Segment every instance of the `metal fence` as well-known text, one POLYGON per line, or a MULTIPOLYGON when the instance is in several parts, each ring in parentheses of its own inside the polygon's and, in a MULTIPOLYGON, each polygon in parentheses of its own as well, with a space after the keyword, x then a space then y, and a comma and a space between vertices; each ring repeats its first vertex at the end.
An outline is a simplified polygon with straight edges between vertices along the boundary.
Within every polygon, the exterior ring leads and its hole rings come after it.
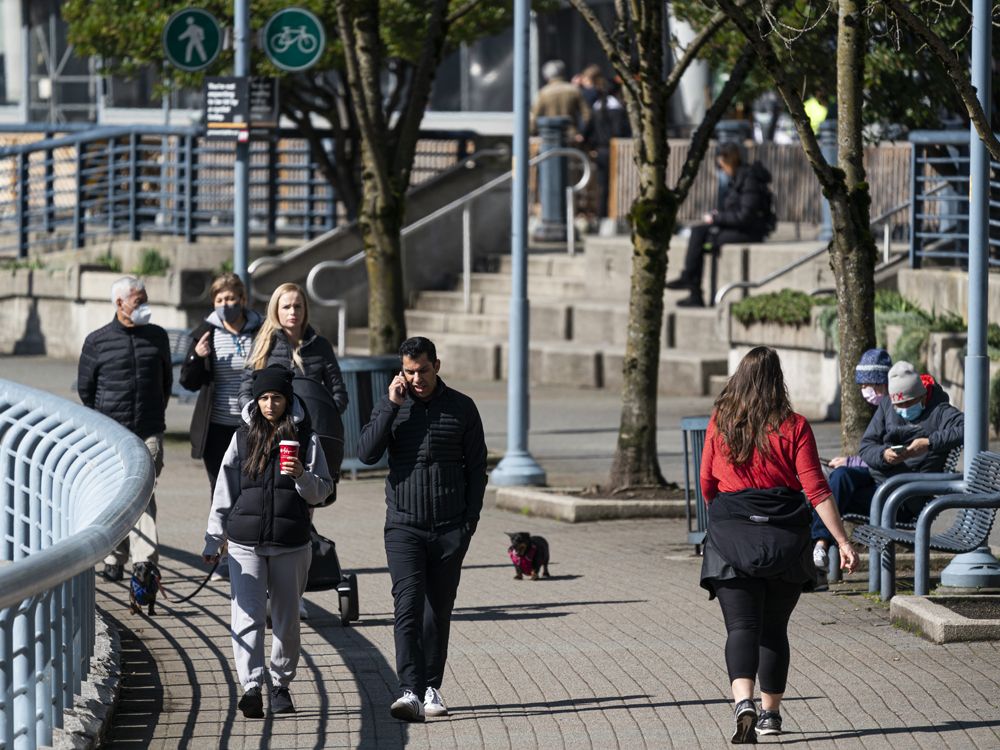
MULTIPOLYGON (((50 133, 2 134, 0 153, 0 253, 16 251, 19 257, 51 249, 76 248, 115 237, 138 240, 147 235, 174 235, 191 242, 201 237, 233 235, 233 177, 236 143, 205 139, 201 128, 135 126, 93 128, 61 135, 50 133)), ((249 221, 251 234, 264 237, 272 244, 282 237, 309 240, 330 230, 346 218, 346 210, 307 140, 296 131, 280 130, 268 138, 251 140, 249 175, 250 185, 249 221)), ((468 132, 427 132, 421 133, 410 181, 416 185, 458 162, 475 150, 475 135, 468 132)))
POLYGON ((52 743, 53 729, 63 726, 63 712, 71 706, 89 672, 95 634, 95 599, 94 566, 126 535, 143 510, 153 490, 154 474, 150 453, 141 440, 116 423, 84 407, 10 381, 0 380, 0 687, 0 750, 29 750, 52 743))
MULTIPOLYGON (((939 264, 966 265, 968 261, 970 164, 968 131, 923 131, 912 133, 911 194, 915 196, 911 215, 910 256, 912 267, 919 267, 930 258, 939 264)), ((1000 163, 990 160, 988 245, 990 267, 1000 267, 1000 163)))

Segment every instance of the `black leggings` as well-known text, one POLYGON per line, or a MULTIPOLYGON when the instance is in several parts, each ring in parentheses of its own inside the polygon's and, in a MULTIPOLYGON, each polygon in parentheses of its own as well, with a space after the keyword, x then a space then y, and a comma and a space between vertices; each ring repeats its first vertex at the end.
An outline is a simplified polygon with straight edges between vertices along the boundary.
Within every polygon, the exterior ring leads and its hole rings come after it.
POLYGON ((756 578, 734 578, 714 581, 714 590, 720 602, 728 634, 726 646, 726 660, 730 681, 740 678, 758 679, 762 692, 779 694, 785 692, 790 656, 786 625, 802 591, 802 584, 756 578))

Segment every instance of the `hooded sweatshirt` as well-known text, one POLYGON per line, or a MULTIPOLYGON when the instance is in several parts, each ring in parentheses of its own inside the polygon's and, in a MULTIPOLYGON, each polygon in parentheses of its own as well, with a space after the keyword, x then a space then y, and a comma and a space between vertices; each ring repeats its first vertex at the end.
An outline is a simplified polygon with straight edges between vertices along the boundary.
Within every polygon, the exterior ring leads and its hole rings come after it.
POLYGON ((923 473, 943 471, 950 451, 964 442, 964 414, 951 405, 946 392, 936 383, 931 382, 927 387, 928 391, 923 412, 913 421, 904 420, 895 410, 889 398, 883 398, 862 438, 859 453, 867 465, 877 484, 891 476, 906 472, 918 472, 923 473), (900 464, 890 465, 884 460, 884 451, 894 445, 909 445, 913 440, 924 436, 930 440, 929 451, 921 456, 909 458, 900 464))

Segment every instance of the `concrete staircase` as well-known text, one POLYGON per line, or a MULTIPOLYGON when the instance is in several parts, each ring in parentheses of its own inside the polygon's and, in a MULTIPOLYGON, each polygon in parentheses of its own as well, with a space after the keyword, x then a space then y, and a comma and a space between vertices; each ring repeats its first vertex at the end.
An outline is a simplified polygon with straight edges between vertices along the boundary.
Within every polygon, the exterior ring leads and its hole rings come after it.
MULTIPOLYGON (((587 237, 583 252, 571 257, 563 251, 533 248, 528 257, 528 289, 530 304, 530 372, 533 383, 620 390, 628 320, 628 294, 631 269, 631 243, 628 237, 606 238, 587 237)), ((423 291, 414 295, 406 315, 408 333, 426 336, 436 342, 445 373, 456 379, 505 380, 507 368, 510 256, 492 256, 489 271, 471 274, 471 312, 465 312, 462 291, 423 291)), ((676 303, 685 293, 665 292, 659 379, 659 393, 676 396, 702 396, 717 393, 726 380, 728 369, 728 304, 720 308, 677 308, 676 303)), ((784 241, 749 247, 724 247, 719 262, 719 286, 734 280, 756 279, 816 247, 815 242, 784 241)), ((828 263, 824 256, 772 286, 810 288, 830 282, 828 263)), ((675 237, 669 249, 669 277, 674 277, 682 266, 687 239, 675 237)), ((348 352, 367 353, 367 330, 349 330, 348 352)), ((743 296, 733 293, 730 302, 743 296)))

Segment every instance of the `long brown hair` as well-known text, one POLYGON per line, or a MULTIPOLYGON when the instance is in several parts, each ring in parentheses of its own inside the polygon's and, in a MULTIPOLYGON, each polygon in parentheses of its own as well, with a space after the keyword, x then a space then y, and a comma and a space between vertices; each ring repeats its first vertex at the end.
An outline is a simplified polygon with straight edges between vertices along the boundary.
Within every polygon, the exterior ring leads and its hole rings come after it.
POLYGON ((268 466, 272 451, 278 441, 285 440, 297 440, 297 431, 292 416, 292 399, 286 399, 287 403, 285 411, 276 424, 272 425, 262 414, 255 399, 250 408, 250 421, 247 440, 247 455, 244 459, 243 468, 247 475, 252 478, 260 477, 268 466))
POLYGON ((792 410, 778 354, 770 347, 758 346, 747 353, 715 402, 715 425, 728 451, 729 460, 736 466, 744 465, 752 459, 755 452, 762 456, 770 455, 769 438, 791 414, 792 410))
MULTIPOLYGON (((273 340, 275 333, 282 330, 278 317, 278 308, 280 297, 289 292, 295 292, 299 294, 303 304, 303 317, 301 328, 304 335, 308 323, 309 313, 307 296, 302 288, 298 284, 287 282, 278 286, 272 294, 267 307, 265 320, 255 338, 253 351, 250 357, 250 367, 255 370, 260 369, 267 366, 267 361, 273 347, 273 340)), ((303 371, 303 365, 300 355, 300 349, 301 341, 297 342, 290 342, 292 360, 294 365, 303 371)))

